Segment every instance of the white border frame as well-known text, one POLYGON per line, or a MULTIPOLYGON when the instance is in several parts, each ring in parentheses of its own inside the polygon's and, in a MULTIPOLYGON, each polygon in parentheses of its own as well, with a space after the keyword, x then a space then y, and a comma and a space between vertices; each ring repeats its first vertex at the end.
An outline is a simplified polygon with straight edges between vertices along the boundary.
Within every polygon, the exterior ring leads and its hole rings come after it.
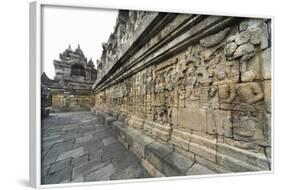
POLYGON ((180 180, 204 178, 240 176, 270 174, 274 174, 275 163, 274 154, 275 150, 274 141, 275 141, 274 134, 274 96, 273 98, 274 90, 274 53, 274 17, 267 15, 242 15, 229 13, 215 12, 205 12, 190 10, 156 9, 148 7, 142 8, 144 7, 136 8, 138 7, 116 6, 112 5, 110 6, 103 4, 96 4, 60 2, 56 2, 45 0, 38 0, 30 3, 29 10, 29 43, 30 49, 29 58, 30 62, 29 69, 29 81, 30 85, 29 94, 29 140, 29 182, 32 187, 37 188, 73 187, 79 186, 100 185, 113 184, 142 182, 161 181, 180 180), (271 103, 272 107, 271 126, 272 162, 271 171, 247 172, 203 175, 157 178, 135 179, 111 181, 86 182, 61 184, 41 185, 41 89, 41 76, 42 38, 41 40, 42 32, 42 24, 41 15, 43 6, 49 6, 83 8, 114 9, 137 10, 170 12, 188 14, 205 14, 210 15, 242 17, 257 18, 267 18, 272 20, 271 29, 271 38, 272 46, 271 57, 272 55, 271 64, 272 83, 271 86, 271 103))
POLYGON ((40 173, 41 175, 41 152, 41 147, 40 149, 41 141, 41 113, 41 108, 40 99, 41 95, 40 84, 41 56, 41 3, 37 2, 31 2, 29 9, 29 20, 30 24, 29 29, 29 44, 30 48, 29 55, 30 62, 29 69, 29 81, 30 85, 29 92, 30 90, 29 97, 29 182, 31 186, 37 188, 40 186, 41 180, 40 173))

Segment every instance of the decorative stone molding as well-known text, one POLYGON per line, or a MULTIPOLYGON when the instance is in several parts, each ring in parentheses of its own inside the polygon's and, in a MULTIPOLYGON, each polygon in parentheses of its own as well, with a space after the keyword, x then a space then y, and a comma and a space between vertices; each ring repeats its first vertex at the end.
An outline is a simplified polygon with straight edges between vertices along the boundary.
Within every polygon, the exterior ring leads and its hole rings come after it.
MULTIPOLYGON (((178 150, 184 155, 192 155, 194 160, 206 166, 213 171, 218 168, 216 172, 234 172, 271 170, 271 158, 270 154, 271 146, 271 61, 270 20, 262 19, 177 14, 165 13, 142 13, 129 11, 125 32, 116 48, 117 54, 106 61, 101 62, 103 66, 97 71, 101 73, 93 87, 96 109, 109 110, 113 113, 127 115, 125 125, 138 131, 141 135, 152 137, 155 141, 178 150)), ((151 160, 142 157, 144 166, 157 176, 166 175, 164 170, 151 160)), ((105 47, 102 56, 108 53, 105 47)))

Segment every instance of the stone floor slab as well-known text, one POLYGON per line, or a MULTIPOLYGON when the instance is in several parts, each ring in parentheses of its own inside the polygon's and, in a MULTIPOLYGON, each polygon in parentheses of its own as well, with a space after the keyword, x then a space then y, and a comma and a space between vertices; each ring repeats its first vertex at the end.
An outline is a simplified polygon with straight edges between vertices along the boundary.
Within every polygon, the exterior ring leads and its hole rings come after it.
POLYGON ((201 165, 196 163, 197 164, 195 164, 187 171, 186 175, 199 175, 214 174, 216 173, 207 168, 201 165))
POLYGON ((126 179, 137 178, 145 176, 145 170, 140 163, 136 162, 134 155, 123 147, 123 146, 114 136, 116 132, 111 128, 104 125, 102 119, 95 115, 89 112, 69 112, 65 113, 51 113, 49 118, 45 118, 42 122, 42 146, 42 184, 72 183, 79 182, 90 181, 111 180, 110 176, 114 175, 111 179, 126 179))
POLYGON ((50 168, 49 173, 50 174, 51 174, 58 171, 63 169, 66 168, 70 168, 71 166, 71 159, 66 159, 64 160, 63 160, 53 163, 50 168))
POLYGON ((59 154, 58 159, 57 157, 57 161, 63 160, 69 158, 73 158, 78 157, 84 154, 84 149, 83 147, 79 147, 79 148, 74 149, 67 152, 66 152, 59 154))
POLYGON ((76 139, 76 143, 83 143, 93 140, 93 136, 92 135, 88 135, 86 136, 80 137, 76 139))
POLYGON ((104 146, 108 146, 109 145, 117 142, 117 139, 112 137, 108 137, 102 140, 102 141, 104 145, 104 146))
POLYGON ((108 162, 94 161, 91 161, 87 162, 83 164, 82 164, 78 167, 73 168, 72 178, 74 179, 80 176, 83 176, 87 174, 103 167, 108 164, 110 163, 108 162))
POLYGON ((85 176, 85 181, 97 181, 110 180, 110 176, 116 172, 115 168, 114 168, 113 164, 109 164, 100 169, 89 174, 85 176))

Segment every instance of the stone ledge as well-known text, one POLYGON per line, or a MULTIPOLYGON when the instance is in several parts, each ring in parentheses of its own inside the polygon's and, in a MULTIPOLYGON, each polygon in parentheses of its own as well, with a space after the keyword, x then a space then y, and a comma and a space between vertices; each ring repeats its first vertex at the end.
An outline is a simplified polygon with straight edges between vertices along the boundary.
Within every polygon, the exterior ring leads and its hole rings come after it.
MULTIPOLYGON (((195 160, 188 157, 184 154, 175 150, 173 145, 169 143, 159 142, 143 133, 143 131, 139 129, 129 127, 123 122, 116 120, 111 123, 111 127, 116 129, 117 133, 118 139, 124 146, 135 154, 149 174, 155 177, 174 176, 183 176, 189 174, 188 172, 196 162, 195 160)), ((207 173, 217 173, 211 169, 210 169, 205 166, 200 166, 205 169, 199 174, 205 174, 204 171, 210 171, 207 173)))
POLYGON ((195 162, 195 161, 192 160, 186 157, 175 151, 174 151, 167 155, 164 161, 164 173, 168 176, 178 176, 185 175, 188 170, 192 167, 195 162))
POLYGON ((115 120, 114 117, 108 115, 106 116, 105 117, 105 126, 110 127, 113 121, 115 120))
POLYGON ((143 129, 144 124, 144 120, 135 116, 133 116, 128 120, 128 124, 130 128, 131 127, 139 129, 143 129))
POLYGON ((144 121, 144 133, 156 139, 160 139, 167 142, 170 138, 171 134, 171 127, 166 125, 162 125, 151 121, 144 121))
POLYGON ((205 174, 218 173, 240 172, 255 171, 268 170, 267 161, 265 157, 260 154, 253 153, 249 155, 249 151, 241 152, 241 149, 235 148, 234 147, 216 142, 216 139, 206 139, 198 134, 194 134, 187 131, 172 137, 171 141, 166 142, 158 138, 153 138, 142 129, 129 127, 126 123, 116 120, 107 114, 102 114, 99 112, 105 122, 116 131, 116 135, 118 139, 125 147, 127 149, 131 151, 141 160, 143 165, 149 174, 156 177, 165 176, 199 175, 205 174), (242 154, 244 159, 237 159, 237 154, 242 154), (185 144, 180 144, 186 139, 187 140, 185 144), (202 171, 198 172, 201 167, 202 171), (223 151, 223 147, 227 149, 223 151))
POLYGON ((163 173, 164 173, 164 163, 166 156, 172 152, 173 150, 173 148, 171 147, 169 147, 157 142, 154 142, 145 147, 145 158, 158 170, 163 173))

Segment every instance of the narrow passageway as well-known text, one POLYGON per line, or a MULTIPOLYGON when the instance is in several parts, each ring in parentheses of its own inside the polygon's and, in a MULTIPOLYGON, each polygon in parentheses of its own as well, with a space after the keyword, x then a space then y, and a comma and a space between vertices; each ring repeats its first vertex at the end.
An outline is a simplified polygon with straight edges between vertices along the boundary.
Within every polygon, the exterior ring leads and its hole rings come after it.
POLYGON ((42 119, 41 142, 41 165, 42 169, 41 180, 41 184, 51 184, 75 182, 94 181, 143 178, 150 177, 134 154, 126 149, 124 147, 116 138, 114 130, 102 124, 101 120, 102 119, 90 112, 68 112, 66 113, 52 113, 49 117, 42 119))

